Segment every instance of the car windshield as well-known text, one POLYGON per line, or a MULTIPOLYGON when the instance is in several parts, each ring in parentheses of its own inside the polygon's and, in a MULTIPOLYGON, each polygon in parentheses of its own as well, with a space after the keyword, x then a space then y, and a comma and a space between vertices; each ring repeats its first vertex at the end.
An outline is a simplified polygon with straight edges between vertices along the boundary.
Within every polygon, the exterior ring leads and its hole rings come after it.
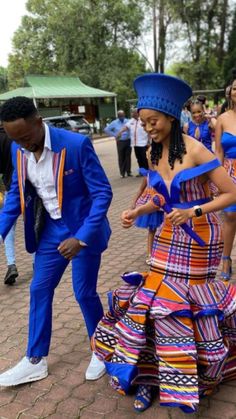
POLYGON ((70 115, 66 116, 50 117, 44 119, 45 122, 50 125, 54 126, 58 128, 62 128, 73 131, 83 133, 87 135, 90 134, 91 129, 89 124, 86 120, 82 115, 70 115))
POLYGON ((86 121, 82 118, 84 117, 78 116, 71 116, 67 119, 70 120, 72 123, 72 120, 75 124, 75 126, 77 126, 86 125, 86 121))

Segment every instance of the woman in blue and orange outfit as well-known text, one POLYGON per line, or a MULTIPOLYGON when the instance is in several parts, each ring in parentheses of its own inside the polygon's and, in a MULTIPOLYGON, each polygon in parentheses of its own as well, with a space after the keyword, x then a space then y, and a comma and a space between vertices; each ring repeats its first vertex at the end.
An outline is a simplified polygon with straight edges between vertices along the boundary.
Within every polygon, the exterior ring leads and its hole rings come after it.
MULTIPOLYGON (((223 164, 226 170, 236 185, 236 80, 234 80, 229 90, 229 109, 218 117, 215 134, 215 141, 216 147, 215 152, 217 157, 223 164)), ((236 203, 224 209, 223 236, 224 236, 223 265, 221 275, 222 280, 227 280, 231 279, 232 267, 231 253, 235 236, 236 228, 236 203)))
POLYGON ((199 142, 181 132, 179 119, 183 104, 192 94, 191 88, 184 82, 176 78, 162 74, 151 73, 139 77, 133 82, 138 95, 138 110, 144 127, 152 139, 152 143, 150 156, 154 169, 149 171, 150 183, 157 193, 145 205, 122 212, 122 223, 125 228, 129 228, 138 216, 163 208, 166 214, 161 230, 155 237, 150 272, 145 274, 132 273, 123 275, 126 284, 115 290, 109 298, 110 308, 99 324, 94 335, 93 342, 97 356, 104 360, 113 387, 122 393, 127 393, 132 385, 138 385, 134 406, 136 411, 143 411, 151 405, 152 398, 158 387, 161 405, 179 407, 186 412, 194 412, 199 404, 199 397, 210 394, 217 384, 236 375, 236 340, 235 336, 236 314, 236 288, 222 281, 215 282, 215 276, 221 257, 222 246, 220 222, 215 212, 224 208, 236 201, 236 187, 213 154, 199 142), (208 182, 214 182, 222 193, 211 201, 208 182))

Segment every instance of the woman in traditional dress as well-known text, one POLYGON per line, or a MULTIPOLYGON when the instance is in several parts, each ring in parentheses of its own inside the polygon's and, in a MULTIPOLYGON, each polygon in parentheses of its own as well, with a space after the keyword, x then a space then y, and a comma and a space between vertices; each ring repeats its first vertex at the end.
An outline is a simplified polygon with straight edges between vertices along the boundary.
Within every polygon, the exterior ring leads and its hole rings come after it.
POLYGON ((221 257, 222 247, 220 222, 215 212, 236 202, 236 187, 214 155, 199 142, 181 132, 179 119, 183 104, 192 94, 191 89, 186 83, 176 78, 162 74, 151 73, 139 77, 133 82, 138 95, 138 110, 144 127, 152 139, 152 146, 150 156, 154 169, 149 171, 150 183, 157 193, 146 204, 123 212, 122 221, 124 227, 129 228, 138 216, 149 213, 162 208, 166 214, 161 230, 155 238, 151 261, 150 273, 141 274, 137 273, 123 274, 126 283, 109 295, 109 310, 98 325, 93 340, 93 345, 97 356, 104 360, 113 387, 123 394, 127 393, 131 386, 138 385, 133 408, 137 411, 142 411, 149 407, 154 393, 159 391, 161 405, 179 407, 186 412, 194 412, 198 405, 200 397, 210 394, 218 382, 236 377, 236 289, 230 284, 214 280, 221 257), (221 193, 215 200, 210 200, 209 181, 214 182, 221 193))
MULTIPOLYGON (((215 146, 216 144, 215 153, 216 155, 223 165, 235 184, 236 184, 236 80, 234 80, 229 91, 229 109, 218 117, 216 126, 215 137, 215 146)), ((224 219, 223 228, 224 244, 222 260, 223 260, 223 266, 221 274, 221 278, 228 281, 231 277, 232 271, 232 266, 231 253, 235 236, 236 228, 236 203, 224 209, 224 219)))
POLYGON ((192 101, 190 107, 192 120, 185 124, 183 129, 185 133, 199 141, 207 148, 212 152, 212 132, 214 131, 216 123, 216 119, 209 115, 205 115, 203 105, 200 101, 192 101))

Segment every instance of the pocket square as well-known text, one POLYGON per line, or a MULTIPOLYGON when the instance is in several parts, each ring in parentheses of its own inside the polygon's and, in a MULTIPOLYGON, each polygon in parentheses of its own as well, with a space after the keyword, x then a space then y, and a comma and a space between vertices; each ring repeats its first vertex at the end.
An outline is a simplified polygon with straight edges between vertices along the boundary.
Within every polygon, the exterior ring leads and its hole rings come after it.
POLYGON ((74 169, 72 168, 66 171, 64 171, 64 176, 70 175, 70 174, 74 173, 74 169))

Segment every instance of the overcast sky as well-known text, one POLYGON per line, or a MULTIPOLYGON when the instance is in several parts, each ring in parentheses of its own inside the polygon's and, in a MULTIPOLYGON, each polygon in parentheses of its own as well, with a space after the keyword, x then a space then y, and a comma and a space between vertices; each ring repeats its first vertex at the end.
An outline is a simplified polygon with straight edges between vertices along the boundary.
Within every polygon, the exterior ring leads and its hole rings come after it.
POLYGON ((1 13, 0 36, 0 66, 6 67, 8 62, 8 55, 12 50, 11 41, 14 33, 19 26, 21 22, 21 18, 26 12, 25 5, 28 0, 1 0, 1 13))

